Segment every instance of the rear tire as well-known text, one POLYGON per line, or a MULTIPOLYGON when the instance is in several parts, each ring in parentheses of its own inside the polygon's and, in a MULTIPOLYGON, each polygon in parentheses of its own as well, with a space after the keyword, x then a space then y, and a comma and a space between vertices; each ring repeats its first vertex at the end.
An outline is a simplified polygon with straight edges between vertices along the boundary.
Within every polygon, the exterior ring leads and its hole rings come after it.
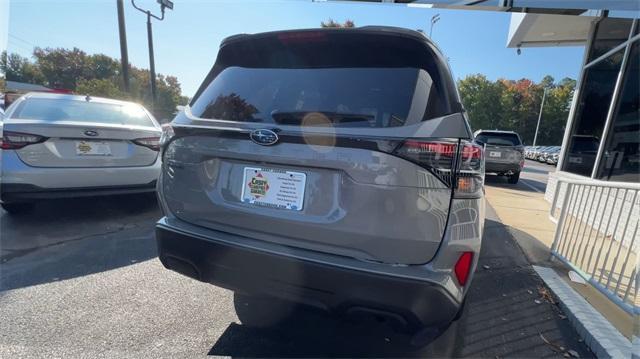
POLYGON ((520 172, 516 172, 515 174, 508 176, 508 183, 511 184, 517 184, 519 180, 520 172))
POLYGON ((2 203, 0 206, 7 212, 12 215, 28 213, 28 212, 32 211, 35 205, 34 203, 2 203))

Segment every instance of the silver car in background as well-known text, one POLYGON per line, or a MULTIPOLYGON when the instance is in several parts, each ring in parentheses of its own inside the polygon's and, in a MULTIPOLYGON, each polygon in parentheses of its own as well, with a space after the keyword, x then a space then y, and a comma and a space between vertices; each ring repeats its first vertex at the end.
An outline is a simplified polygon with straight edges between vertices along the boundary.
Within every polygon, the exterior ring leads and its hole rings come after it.
POLYGON ((8 108, 3 124, 0 147, 2 151, 0 197, 2 208, 11 213, 28 210, 38 201, 50 198, 62 198, 84 196, 153 192, 160 170, 159 143, 161 128, 151 114, 139 104, 85 96, 32 93, 21 97, 8 108))
POLYGON ((382 317, 415 331, 425 327, 444 328, 460 314, 479 257, 484 219, 484 162, 482 148, 472 142, 473 138, 445 57, 430 40, 417 31, 386 27, 364 27, 353 29, 309 29, 233 36, 222 42, 216 62, 192 101, 171 123, 175 135, 163 143, 163 168, 157 189, 164 216, 157 224, 158 255, 165 267, 191 277, 236 291, 236 312, 245 326, 273 323, 275 313, 266 306, 277 298, 318 307, 335 313, 382 317))

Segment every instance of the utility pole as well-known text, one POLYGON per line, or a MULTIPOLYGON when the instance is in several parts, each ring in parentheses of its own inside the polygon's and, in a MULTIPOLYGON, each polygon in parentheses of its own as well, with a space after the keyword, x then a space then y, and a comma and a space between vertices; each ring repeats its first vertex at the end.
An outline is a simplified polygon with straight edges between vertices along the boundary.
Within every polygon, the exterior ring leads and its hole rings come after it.
POLYGON ((429 37, 432 38, 432 33, 434 25, 440 20, 440 18, 439 14, 437 14, 433 16, 432 15, 430 27, 429 37))
POLYGON ((132 6, 139 11, 146 14, 147 18, 147 28, 148 42, 149 52, 150 74, 150 85, 152 97, 152 107, 155 107, 157 96, 156 79, 155 66, 153 46, 152 29, 151 19, 152 17, 160 21, 164 19, 165 12, 165 8, 172 10, 173 8, 173 2, 169 0, 157 0, 161 7, 161 16, 157 16, 152 14, 150 10, 146 10, 139 7, 135 4, 135 0, 131 0, 132 6))
POLYGON ((538 133, 539 128, 542 116, 543 108, 545 101, 547 90, 546 86, 544 89, 543 96, 540 108, 539 115, 536 128, 533 142, 532 146, 536 146, 537 139, 538 133))
POLYGON ((121 64, 123 80, 123 87, 125 92, 129 93, 130 88, 129 81, 129 66, 127 45, 126 32, 125 22, 124 15, 124 7, 123 0, 117 0, 117 6, 118 22, 120 43, 121 57, 121 64))

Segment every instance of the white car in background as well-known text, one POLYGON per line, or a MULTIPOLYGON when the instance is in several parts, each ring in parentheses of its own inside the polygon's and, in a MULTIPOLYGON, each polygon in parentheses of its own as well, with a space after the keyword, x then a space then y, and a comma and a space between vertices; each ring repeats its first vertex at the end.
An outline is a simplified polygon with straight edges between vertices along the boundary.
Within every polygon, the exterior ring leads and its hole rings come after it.
POLYGON ((140 104, 86 96, 33 93, 20 98, 8 108, 3 124, 0 146, 2 150, 2 182, 0 188, 1 207, 10 213, 22 212, 31 208, 36 202, 44 199, 133 193, 154 192, 161 165, 159 155, 161 127, 149 112, 140 104))

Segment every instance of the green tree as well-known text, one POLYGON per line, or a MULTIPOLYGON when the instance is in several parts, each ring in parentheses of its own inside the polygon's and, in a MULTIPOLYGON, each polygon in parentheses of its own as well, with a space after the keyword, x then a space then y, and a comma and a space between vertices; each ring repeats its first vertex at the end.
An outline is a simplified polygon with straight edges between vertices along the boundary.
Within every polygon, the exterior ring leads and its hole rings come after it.
POLYGON ((544 145, 556 145, 561 143, 576 83, 574 79, 566 78, 556 83, 552 76, 545 76, 538 85, 529 79, 511 80, 500 79, 492 82, 482 75, 471 75, 457 82, 461 98, 470 119, 471 124, 474 129, 493 129, 512 130, 518 132, 526 144, 532 144, 543 95, 545 87, 547 91, 538 137, 538 143, 544 145))
POLYGON ((504 88, 501 83, 495 83, 490 81, 483 75, 478 74, 468 76, 464 79, 458 81, 458 86, 462 101, 469 117, 471 125, 474 130, 481 129, 491 129, 500 127, 502 120, 502 113, 500 105, 500 101, 504 88))
POLYGON ((126 98, 127 96, 121 92, 118 86, 110 79, 98 79, 94 78, 89 80, 84 79, 80 79, 74 92, 81 95, 86 95, 102 97, 113 98, 126 98))
POLYGON ((354 28, 355 24, 352 20, 348 19, 343 22, 345 23, 340 23, 335 21, 332 19, 328 19, 326 22, 324 21, 321 22, 321 27, 324 28, 354 28))
POLYGON ((177 105, 183 105, 188 102, 188 98, 182 95, 180 84, 176 77, 158 74, 156 78, 157 86, 157 99, 154 104, 151 97, 149 71, 132 66, 130 70, 130 79, 131 87, 128 94, 121 90, 121 77, 119 61, 104 54, 98 54, 90 55, 79 49, 49 48, 44 49, 36 48, 33 55, 33 62, 16 54, 9 54, 3 53, 0 59, 0 70, 6 73, 9 80, 38 84, 50 87, 67 89, 79 94, 127 100, 142 103, 156 115, 160 120, 173 118, 177 105))
POLYGON ((75 89, 79 80, 84 78, 87 79, 96 78, 92 71, 90 59, 85 52, 77 48, 74 48, 70 50, 61 48, 48 48, 44 49, 40 48, 35 48, 33 55, 35 59, 35 63, 45 78, 45 86, 56 88, 75 89))
POLYGON ((44 77, 39 68, 30 62, 29 59, 14 53, 9 54, 4 50, 0 55, 0 71, 4 73, 7 81, 12 81, 32 83, 41 83, 44 81, 44 77))

